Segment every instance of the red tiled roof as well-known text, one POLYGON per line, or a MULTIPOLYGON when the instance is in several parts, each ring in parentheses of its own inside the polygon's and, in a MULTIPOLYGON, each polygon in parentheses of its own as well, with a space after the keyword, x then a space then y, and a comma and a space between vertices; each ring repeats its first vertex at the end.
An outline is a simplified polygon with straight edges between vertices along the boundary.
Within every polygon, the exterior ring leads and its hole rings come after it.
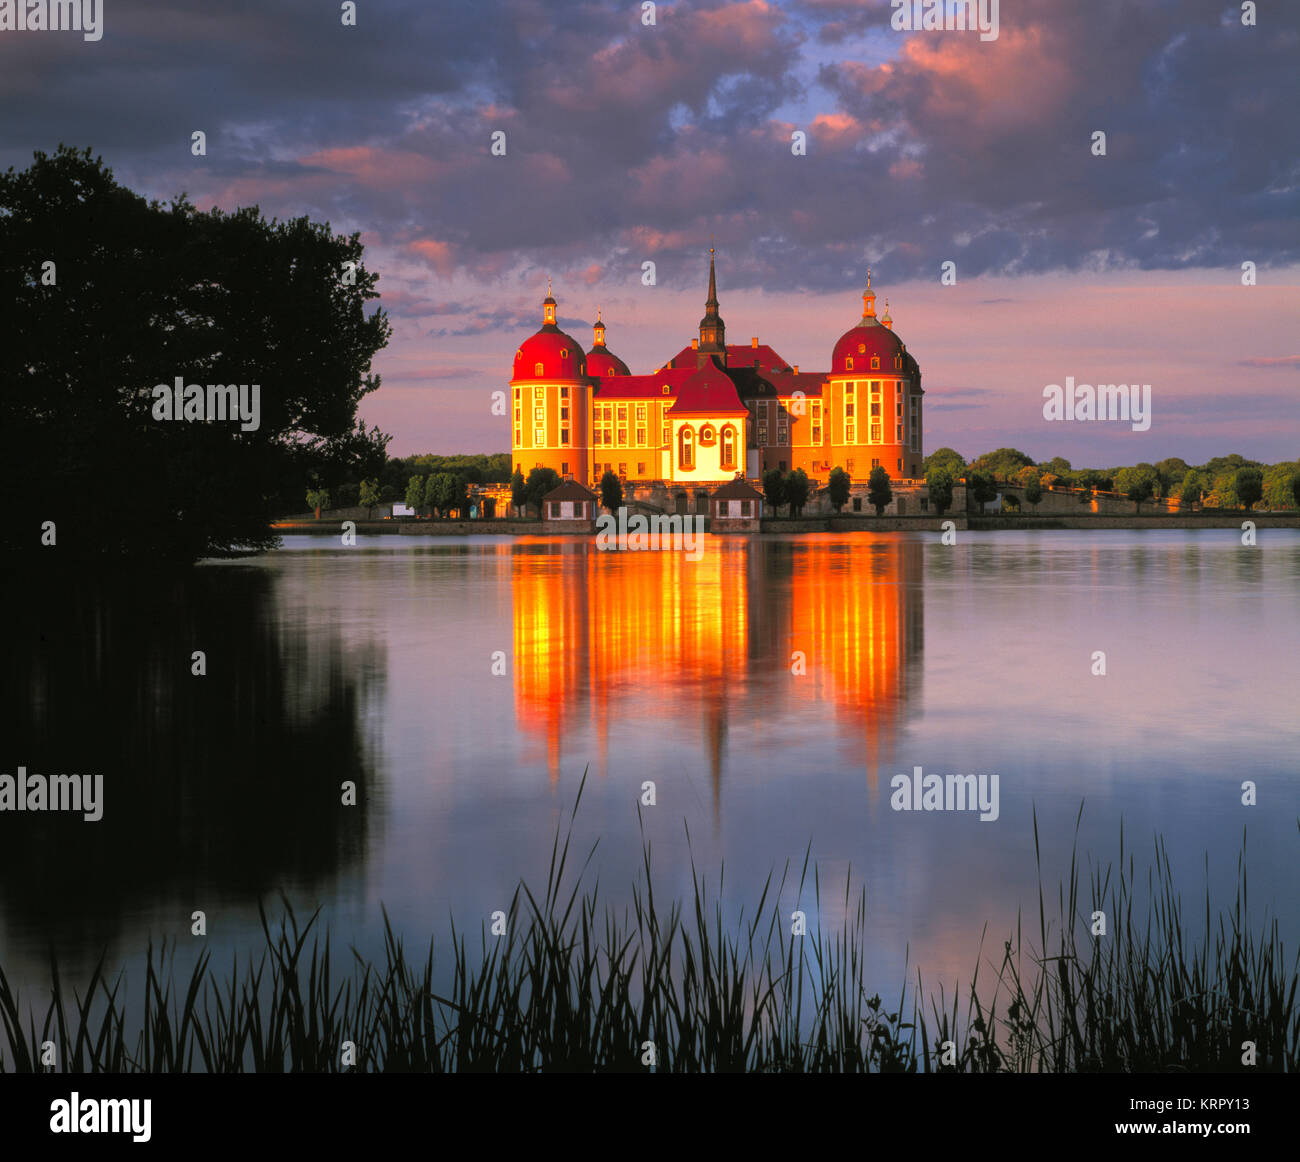
POLYGON ((764 500, 763 494, 755 489, 742 479, 735 479, 718 488, 712 495, 714 499, 764 500))
POLYGON ((806 397, 821 397, 824 384, 829 373, 825 372, 801 372, 797 375, 792 372, 784 374, 774 373, 767 377, 781 397, 790 397, 796 390, 803 392, 806 397))
POLYGON ((670 415, 676 418, 693 415, 713 416, 732 415, 748 415, 748 411, 741 402, 733 379, 710 357, 702 367, 690 374, 677 393, 670 415))
POLYGON ((602 379, 592 398, 596 402, 607 402, 611 400, 660 398, 665 399, 674 399, 685 382, 696 370, 693 362, 689 368, 666 369, 647 375, 609 376, 602 379), (665 384, 669 386, 670 392, 665 396, 663 389, 665 384))
POLYGON ((541 498, 543 502, 560 501, 575 501, 584 500, 589 501, 597 499, 596 495, 578 482, 573 480, 566 480, 546 494, 541 498))
MULTIPOLYGON (((765 375, 772 372, 783 372, 790 369, 790 364, 778 353, 768 345, 762 344, 756 347, 749 345, 734 345, 728 344, 726 350, 728 371, 744 368, 755 369, 765 375)), ((676 366, 694 366, 697 354, 696 350, 688 346, 673 356, 671 362, 676 366)))

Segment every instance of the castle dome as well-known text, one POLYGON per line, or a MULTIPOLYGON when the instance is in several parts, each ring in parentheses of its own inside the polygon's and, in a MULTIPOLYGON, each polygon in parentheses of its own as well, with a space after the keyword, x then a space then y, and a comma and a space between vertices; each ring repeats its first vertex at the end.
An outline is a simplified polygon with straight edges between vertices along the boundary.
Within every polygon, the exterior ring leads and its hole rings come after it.
POLYGON ((587 374, 601 377, 631 374, 630 370, 620 358, 608 350, 605 343, 606 329, 598 309, 598 318, 594 326, 594 344, 586 359, 587 374))
POLYGON ((543 326, 520 346, 515 355, 512 380, 526 380, 579 381, 586 376, 587 358, 579 342, 559 328, 556 322, 556 302, 548 288, 548 296, 543 302, 544 313, 543 326))
POLYGON ((864 313, 859 323, 841 336, 833 349, 831 375, 852 374, 865 371, 888 372, 904 371, 904 349, 901 341, 890 326, 882 324, 875 314, 875 295, 871 288, 869 270, 867 288, 863 296, 864 313))

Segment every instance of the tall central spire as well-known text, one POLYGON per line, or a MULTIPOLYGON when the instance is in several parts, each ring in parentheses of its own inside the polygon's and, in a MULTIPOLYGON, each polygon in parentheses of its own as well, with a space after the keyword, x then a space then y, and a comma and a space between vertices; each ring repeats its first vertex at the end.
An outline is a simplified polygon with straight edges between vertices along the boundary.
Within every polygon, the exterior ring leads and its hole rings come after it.
POLYGON ((718 302, 716 290, 715 257, 714 247, 710 247, 710 253, 708 297, 706 301, 706 312, 700 323, 698 350, 700 354, 698 362, 702 365, 709 355, 719 356, 724 364, 726 356, 725 337, 725 324, 718 312, 718 302))

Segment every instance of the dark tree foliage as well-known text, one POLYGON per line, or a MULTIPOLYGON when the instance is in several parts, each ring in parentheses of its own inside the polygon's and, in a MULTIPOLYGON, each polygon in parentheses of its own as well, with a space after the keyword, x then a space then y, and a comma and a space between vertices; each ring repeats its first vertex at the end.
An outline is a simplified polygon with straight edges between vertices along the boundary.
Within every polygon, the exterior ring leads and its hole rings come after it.
POLYGON ((966 473, 966 481, 968 500, 978 509, 995 498, 997 493, 992 476, 988 471, 972 469, 966 473))
POLYGON ((871 470, 868 479, 868 501, 875 509, 877 517, 881 515, 893 498, 892 489, 888 472, 883 466, 877 466, 871 470))
POLYGON ((795 468, 785 479, 785 500, 789 504, 791 517, 802 515, 802 510, 807 502, 811 488, 811 482, 802 468, 795 468))
POLYGON ((944 464, 940 463, 929 468, 926 477, 929 499, 937 514, 942 515, 952 506, 954 481, 952 473, 944 464))
POLYGON ((611 470, 606 470, 601 477, 599 487, 601 505, 612 514, 623 504, 623 492, 622 483, 617 475, 611 470))
POLYGON ((1238 501, 1244 509, 1249 509, 1263 497, 1263 475, 1259 468, 1251 466, 1238 468, 1234 475, 1233 481, 1238 501))
POLYGON ((526 504, 541 513, 542 498, 560 484, 560 475, 552 468, 539 466, 532 469, 527 478, 524 491, 526 504))
POLYGON ((358 403, 380 385, 370 361, 389 339, 390 327, 383 311, 365 314, 378 276, 364 270, 359 236, 342 237, 308 218, 268 222, 256 208, 201 212, 182 196, 168 204, 150 202, 118 184, 103 161, 63 146, 53 156, 37 152, 30 168, 0 175, 0 307, 6 326, 0 349, 0 435, 9 479, 23 481, 36 498, 22 519, 5 523, 0 546, 41 553, 49 562, 89 556, 184 560, 275 544, 270 518, 298 507, 311 480, 326 488, 382 470, 387 437, 357 420, 358 403), (260 426, 243 432, 239 423, 154 420, 154 386, 183 384, 260 384, 260 426), (56 522, 56 548, 40 548, 41 524, 56 522), (346 262, 355 263, 355 282, 344 279, 346 262))
POLYGON ((778 468, 772 468, 763 474, 762 481, 762 489, 767 504, 770 508, 773 516, 777 516, 780 506, 786 502, 786 481, 784 473, 778 468))
POLYGON ((846 470, 838 466, 831 470, 828 480, 828 489, 830 502, 835 512, 840 512, 849 498, 851 491, 851 479, 846 470))

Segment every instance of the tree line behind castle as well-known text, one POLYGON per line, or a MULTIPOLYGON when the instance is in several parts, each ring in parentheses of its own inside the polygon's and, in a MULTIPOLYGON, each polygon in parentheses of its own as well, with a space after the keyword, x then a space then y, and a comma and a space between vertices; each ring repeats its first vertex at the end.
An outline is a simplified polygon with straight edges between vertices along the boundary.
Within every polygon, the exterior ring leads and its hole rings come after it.
MULTIPOLYGON (((1217 510, 1300 508, 1300 460, 1269 465, 1232 453, 1194 466, 1177 457, 1109 469, 1075 468, 1062 456, 1039 462, 1015 448, 1001 448, 967 461, 952 448, 944 447, 926 457, 923 468, 931 507, 938 515, 952 508, 955 488, 965 485, 969 504, 981 505, 994 499, 1005 484, 1016 487, 1016 494, 1003 495, 1003 508, 1037 507, 1045 490, 1071 490, 1083 506, 1097 493, 1119 494, 1138 506, 1150 500, 1177 499, 1184 507, 1217 510)), ((388 459, 379 473, 367 479, 346 479, 332 488, 312 488, 306 497, 310 509, 366 507, 379 513, 401 503, 418 515, 434 517, 465 517, 481 486, 510 484, 510 505, 519 516, 538 513, 542 497, 561 482, 554 469, 536 467, 527 475, 510 471, 511 455, 506 453, 446 456, 429 454, 388 459)), ((798 516, 819 489, 801 470, 784 472, 774 469, 762 476, 762 489, 769 512, 798 516)), ((880 513, 892 500, 891 479, 884 467, 875 468, 868 481, 867 503, 880 513)), ((600 505, 612 511, 625 501, 623 482, 610 471, 599 482, 600 505)), ((836 468, 825 485, 832 508, 839 512, 850 496, 849 474, 836 468)))

